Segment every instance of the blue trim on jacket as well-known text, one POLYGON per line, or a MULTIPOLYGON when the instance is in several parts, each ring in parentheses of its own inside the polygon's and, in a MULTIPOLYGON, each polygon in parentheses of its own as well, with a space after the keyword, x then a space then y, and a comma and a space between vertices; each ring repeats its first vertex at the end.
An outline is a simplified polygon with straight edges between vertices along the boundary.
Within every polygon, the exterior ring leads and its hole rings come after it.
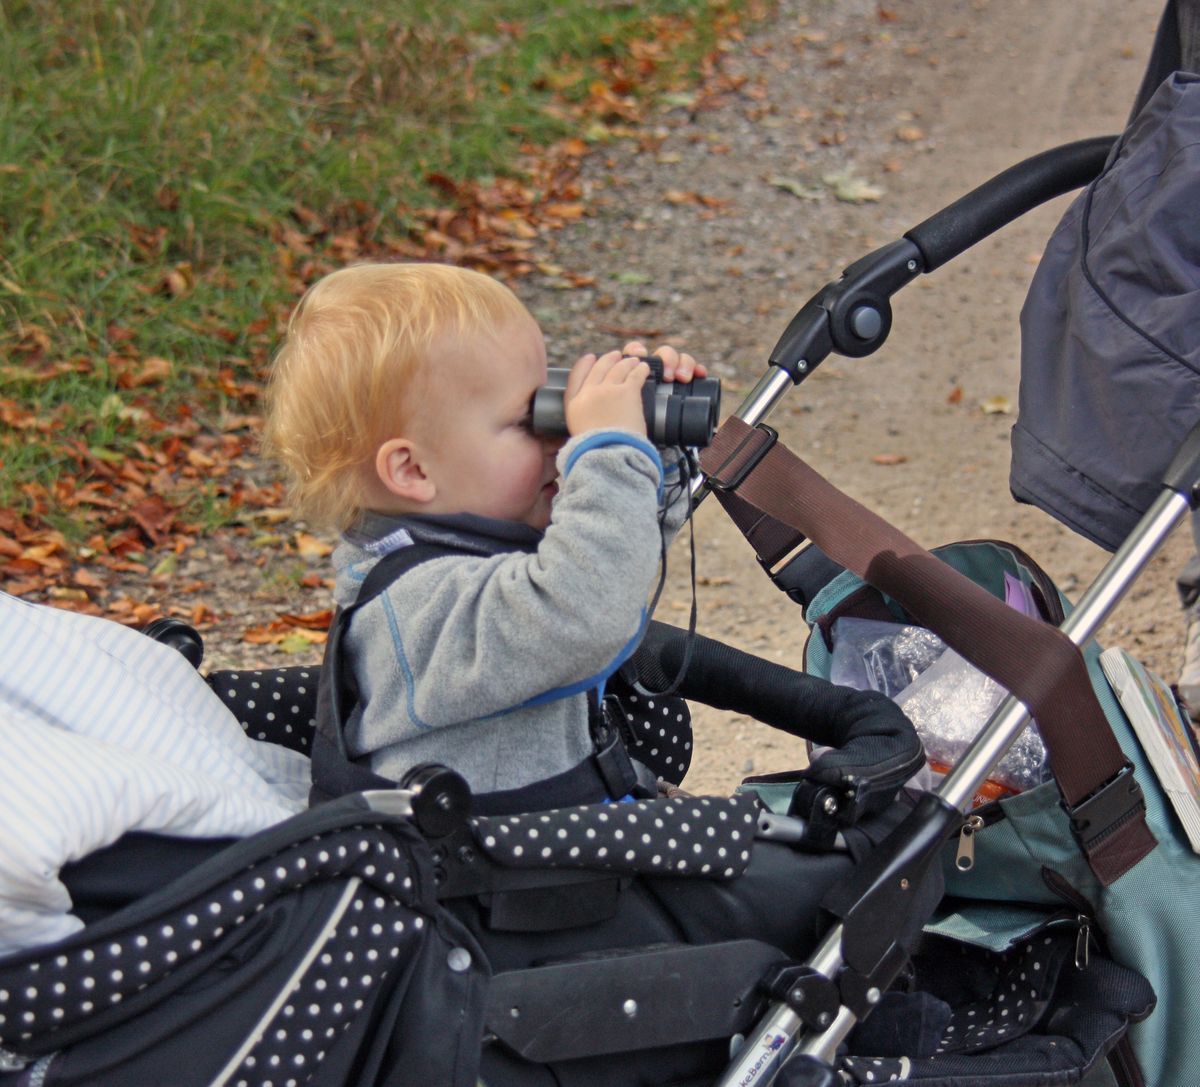
POLYGON ((626 431, 616 430, 601 430, 583 437, 572 451, 564 467, 563 476, 567 476, 576 462, 582 454, 593 449, 622 445, 633 447, 645 453, 657 467, 659 479, 657 493, 658 502, 662 502, 664 495, 664 484, 665 470, 658 450, 647 439, 626 431))

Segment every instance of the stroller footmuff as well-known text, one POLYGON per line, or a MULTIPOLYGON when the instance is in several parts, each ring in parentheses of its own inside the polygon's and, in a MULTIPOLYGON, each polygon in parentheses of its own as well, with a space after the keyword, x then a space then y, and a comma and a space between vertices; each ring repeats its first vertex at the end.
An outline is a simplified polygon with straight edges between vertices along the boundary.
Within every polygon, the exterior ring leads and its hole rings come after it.
MULTIPOLYGON (((477 1059, 480 1000, 487 968, 471 937, 437 906, 428 851, 414 827, 403 817, 372 811, 358 797, 302 814, 266 832, 221 848, 186 875, 52 947, 8 958, 0 968, 0 1024, 5 1063, 17 1082, 33 1084, 205 1084, 374 1083, 379 1070, 414 1061, 431 1083, 464 1084, 477 1059)), ((126 853, 137 862, 137 842, 126 853)))

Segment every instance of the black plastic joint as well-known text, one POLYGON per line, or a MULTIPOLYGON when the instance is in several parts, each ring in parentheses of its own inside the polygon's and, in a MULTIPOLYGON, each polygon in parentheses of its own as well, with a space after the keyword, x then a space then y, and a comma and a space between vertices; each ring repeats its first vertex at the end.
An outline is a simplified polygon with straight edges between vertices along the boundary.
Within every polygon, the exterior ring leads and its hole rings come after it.
POLYGON ((776 967, 765 976, 761 987, 771 998, 783 1002, 812 1030, 820 1031, 829 1027, 841 1009, 838 988, 832 980, 807 965, 788 963, 776 967))
POLYGON ((1127 762, 1115 776, 1074 807, 1064 804, 1070 819, 1074 836, 1084 851, 1088 852, 1105 839, 1145 811, 1145 800, 1140 785, 1135 779, 1133 766, 1127 762))
POLYGON ((801 1053, 793 1056, 781 1068, 774 1081, 777 1087, 836 1087, 841 1082, 837 1072, 815 1055, 801 1053))
POLYGON ((899 944, 893 944, 872 974, 866 975, 847 967, 840 971, 838 977, 839 998, 842 1004, 853 1013, 858 1021, 865 1020, 882 998, 882 994, 890 983, 903 969, 908 959, 907 953, 899 944))

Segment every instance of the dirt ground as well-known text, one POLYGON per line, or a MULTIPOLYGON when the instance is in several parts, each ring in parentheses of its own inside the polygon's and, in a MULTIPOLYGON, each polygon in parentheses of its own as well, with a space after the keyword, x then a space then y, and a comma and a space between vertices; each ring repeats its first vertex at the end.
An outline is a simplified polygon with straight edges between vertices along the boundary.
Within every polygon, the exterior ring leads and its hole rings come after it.
MULTIPOLYGON (((588 162, 585 185, 592 214, 554 236, 545 254, 548 272, 517 287, 545 328, 552 364, 567 365, 584 350, 605 350, 631 335, 678 344, 707 363, 726 383, 726 408, 733 409, 763 370, 771 347, 796 309, 847 263, 896 237, 982 181, 1028 155, 1074 139, 1120 130, 1143 70, 1161 5, 1158 0, 1091 0, 1078 4, 1048 4, 1041 0, 782 0, 778 14, 727 58, 725 74, 746 78, 710 109, 666 108, 646 139, 618 141, 588 162), (872 188, 878 197, 855 204, 836 198, 838 184, 872 188), (597 278, 592 288, 566 289, 553 267, 597 278)), ((1042 246, 1066 204, 1065 197, 1027 216, 895 297, 895 328, 885 349, 867 360, 832 358, 785 400, 772 419, 785 442, 839 486, 928 546, 960 538, 995 537, 1019 542, 1075 597, 1107 557, 1041 512, 1014 504, 1007 486, 1011 413, 984 413, 982 402, 1017 404, 1019 309, 1042 246)), ((695 516, 700 631, 797 667, 807 633, 800 613, 760 573, 748 547, 712 501, 695 516)), ((1105 633, 1173 680, 1178 669, 1184 628, 1171 581, 1190 550, 1180 531, 1130 593, 1105 633)), ((799 743, 747 720, 698 708, 696 756, 687 786, 697 791, 726 790, 744 775, 798 765, 799 743)), ((226 620, 209 638, 209 665, 298 663, 224 636, 281 610, 313 610, 328 604, 323 591, 290 588, 230 553, 226 620)), ((690 603, 686 541, 673 548, 660 616, 686 625, 690 603)), ((198 568, 223 559, 219 549, 193 558, 198 568)))

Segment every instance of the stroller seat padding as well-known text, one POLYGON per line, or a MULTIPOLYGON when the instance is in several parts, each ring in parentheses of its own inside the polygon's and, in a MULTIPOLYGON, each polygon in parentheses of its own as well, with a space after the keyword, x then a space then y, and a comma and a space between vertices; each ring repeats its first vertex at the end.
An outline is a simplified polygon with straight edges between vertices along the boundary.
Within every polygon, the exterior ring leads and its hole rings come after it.
MULTIPOLYGON (((312 882, 331 878, 364 877, 403 894, 413 886, 397 847, 389 847, 379 838, 353 827, 295 844, 245 869, 240 875, 154 914, 152 923, 141 917, 145 903, 129 911, 133 920, 114 914, 116 924, 95 926, 78 938, 63 942, 51 958, 38 948, 27 965, 11 960, 0 969, 0 1039, 7 1045, 18 1045, 45 1031, 59 1032, 82 1024, 100 1011, 117 1005, 183 969, 279 897, 312 882)), ((390 936, 380 947, 386 957, 397 945, 390 936)))
POLYGON ((750 861, 759 804, 752 795, 728 797, 663 798, 626 803, 589 805, 514 816, 477 817, 473 822, 476 838, 482 851, 497 864, 512 868, 575 868, 605 870, 620 874, 656 874, 726 880, 741 877, 750 861))
POLYGON ((259 670, 220 670, 209 673, 207 681, 214 692, 236 717, 250 738, 278 744, 308 755, 315 727, 316 695, 319 669, 315 666, 292 666, 259 670))

